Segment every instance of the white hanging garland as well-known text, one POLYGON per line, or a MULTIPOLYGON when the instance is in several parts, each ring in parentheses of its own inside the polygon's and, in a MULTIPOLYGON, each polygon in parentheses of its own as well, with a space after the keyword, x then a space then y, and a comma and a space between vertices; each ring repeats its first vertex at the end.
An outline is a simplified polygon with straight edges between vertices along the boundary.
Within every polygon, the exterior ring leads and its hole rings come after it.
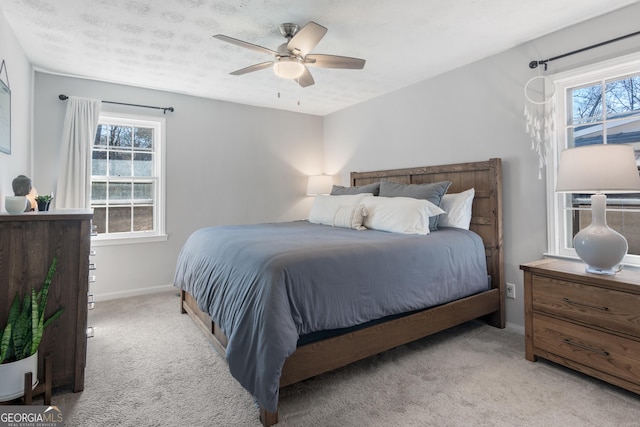
POLYGON ((542 171, 547 163, 547 159, 556 136, 555 120, 556 114, 556 95, 555 86, 551 80, 545 76, 535 76, 527 82, 524 88, 525 100, 524 112, 525 120, 525 128, 531 139, 531 149, 538 154, 539 164, 538 179, 542 179, 542 171))

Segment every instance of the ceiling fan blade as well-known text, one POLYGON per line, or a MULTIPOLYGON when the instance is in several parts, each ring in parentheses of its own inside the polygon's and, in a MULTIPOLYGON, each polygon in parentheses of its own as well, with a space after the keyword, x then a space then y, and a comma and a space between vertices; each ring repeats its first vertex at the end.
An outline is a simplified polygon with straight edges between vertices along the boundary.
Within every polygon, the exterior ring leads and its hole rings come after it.
POLYGON ((227 36, 221 34, 217 34, 211 37, 213 37, 226 42, 258 52, 263 53, 274 55, 278 55, 278 53, 270 49, 257 45, 240 40, 227 36))
POLYGON ((270 62, 265 62, 257 64, 252 65, 235 71, 230 73, 232 75, 241 75, 256 71, 258 71, 272 66, 274 62, 272 61, 268 61, 270 62))
POLYGON ((359 69, 364 67, 366 61, 363 59, 341 56, 322 54, 310 54, 305 57, 305 64, 321 68, 359 69))
POLYGON ((287 48, 295 54, 303 57, 306 55, 317 45, 327 32, 328 29, 312 21, 301 28, 287 44, 287 48))
POLYGON ((303 74, 297 79, 296 80, 299 85, 304 88, 313 85, 315 82, 308 68, 306 66, 303 74))

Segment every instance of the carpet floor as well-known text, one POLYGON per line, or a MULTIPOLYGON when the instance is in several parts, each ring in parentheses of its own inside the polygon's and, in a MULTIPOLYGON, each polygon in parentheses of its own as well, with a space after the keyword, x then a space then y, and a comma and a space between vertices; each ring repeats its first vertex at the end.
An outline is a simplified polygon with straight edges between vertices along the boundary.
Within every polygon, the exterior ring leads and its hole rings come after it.
MULTIPOLYGON (((279 413, 281 426, 630 426, 640 426, 640 396, 543 360, 533 363, 524 359, 524 336, 509 329, 500 330, 478 322, 471 322, 286 388, 281 391, 279 413)), ((90 312, 89 322, 95 329, 95 337, 89 339, 84 391, 76 394, 65 388, 55 389, 51 403, 62 408, 66 426, 259 426, 257 407, 252 398, 230 375, 225 361, 215 350, 188 316, 179 313, 179 299, 175 291, 158 294, 101 302, 90 312)))

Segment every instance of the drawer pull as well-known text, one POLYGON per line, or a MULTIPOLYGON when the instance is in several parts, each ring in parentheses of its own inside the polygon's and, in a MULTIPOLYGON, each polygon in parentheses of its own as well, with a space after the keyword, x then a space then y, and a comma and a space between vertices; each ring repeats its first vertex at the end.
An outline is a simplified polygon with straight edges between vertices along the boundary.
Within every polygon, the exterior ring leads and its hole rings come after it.
POLYGON ((594 348, 578 343, 577 343, 565 338, 564 340, 563 338, 563 342, 570 345, 575 346, 588 351, 603 355, 604 356, 609 356, 610 353, 606 351, 594 348))
POLYGON ((575 305, 591 308, 603 311, 608 311, 608 307, 604 306, 600 306, 594 305, 589 304, 576 301, 570 299, 566 297, 562 299, 563 301, 570 304, 575 305))

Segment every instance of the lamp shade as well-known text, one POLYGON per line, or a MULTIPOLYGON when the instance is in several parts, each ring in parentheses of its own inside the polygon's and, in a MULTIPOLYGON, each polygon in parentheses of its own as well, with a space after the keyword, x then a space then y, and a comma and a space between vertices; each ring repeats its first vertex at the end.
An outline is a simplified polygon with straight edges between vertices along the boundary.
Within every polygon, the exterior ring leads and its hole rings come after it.
POLYGON ((556 192, 575 193, 625 193, 640 192, 640 180, 633 146, 622 144, 597 144, 567 149, 561 152, 556 187, 556 192))
POLYGON ((307 195, 311 196, 330 193, 333 185, 333 177, 329 175, 317 175, 315 176, 310 176, 308 180, 307 195))

